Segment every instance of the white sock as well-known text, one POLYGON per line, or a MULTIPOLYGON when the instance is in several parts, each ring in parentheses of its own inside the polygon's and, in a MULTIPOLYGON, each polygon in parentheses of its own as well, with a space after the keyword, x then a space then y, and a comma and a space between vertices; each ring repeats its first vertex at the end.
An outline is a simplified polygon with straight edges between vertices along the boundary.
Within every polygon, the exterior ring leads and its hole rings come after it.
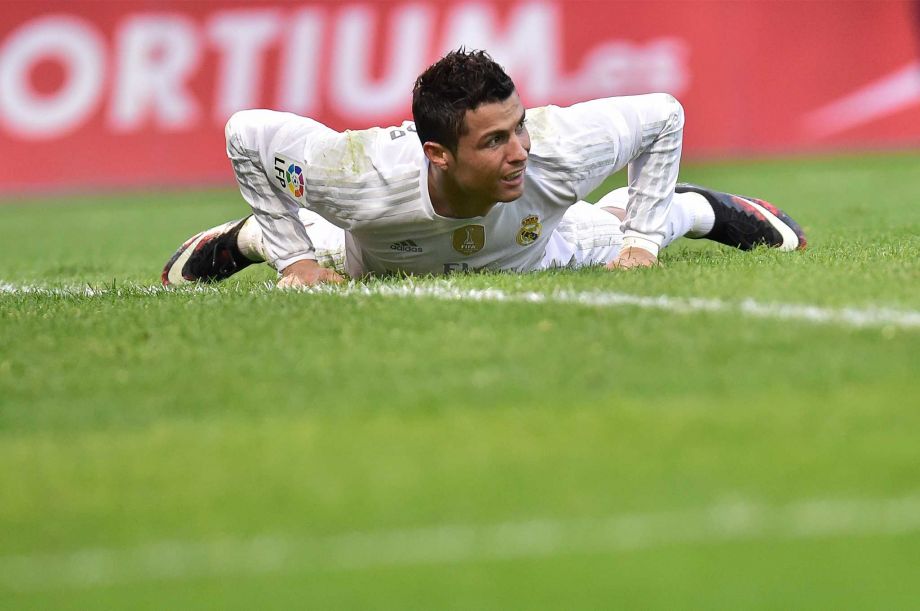
POLYGON ((238 234, 237 239, 237 245, 241 253, 250 260, 256 262, 263 262, 267 260, 264 250, 261 227, 259 225, 254 216, 250 216, 243 225, 238 234))
POLYGON ((690 228, 685 235, 690 238, 700 238, 705 236, 712 230, 715 219, 713 210, 711 205, 703 195, 693 192, 686 192, 682 193, 675 193, 673 201, 688 210, 691 218, 690 228))

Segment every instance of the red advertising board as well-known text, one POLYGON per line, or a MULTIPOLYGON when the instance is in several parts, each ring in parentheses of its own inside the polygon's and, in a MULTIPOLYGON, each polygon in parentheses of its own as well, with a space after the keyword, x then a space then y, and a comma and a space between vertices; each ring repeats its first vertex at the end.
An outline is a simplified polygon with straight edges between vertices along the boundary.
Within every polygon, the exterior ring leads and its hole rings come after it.
POLYGON ((829 149, 920 145, 920 1, 786 1, 494 1, 259 2, 64 0, 6 1, 0 19, 0 193, 154 184, 203 184, 232 180, 223 149, 223 126, 232 111, 265 106, 305 114, 339 129, 395 124, 409 116, 409 98, 414 76, 446 50, 460 46, 489 49, 513 76, 527 105, 568 104, 589 98, 657 91, 669 91, 683 102, 687 115, 685 153, 687 157, 829 149))

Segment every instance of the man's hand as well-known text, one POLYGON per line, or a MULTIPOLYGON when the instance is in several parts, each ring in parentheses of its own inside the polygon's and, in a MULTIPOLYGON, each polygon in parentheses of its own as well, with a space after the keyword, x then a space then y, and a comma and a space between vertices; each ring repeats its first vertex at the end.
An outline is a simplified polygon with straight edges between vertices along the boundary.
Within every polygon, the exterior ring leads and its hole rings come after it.
POLYGON ((321 266, 314 260, 300 260, 290 265, 282 270, 282 277, 276 285, 280 288, 294 288, 308 286, 324 283, 340 283, 344 282, 344 278, 333 270, 321 266))
POLYGON ((606 265, 607 269, 628 269, 642 267, 649 267, 657 264, 658 260, 656 256, 650 252, 641 248, 635 247, 627 247, 620 250, 617 257, 606 265))

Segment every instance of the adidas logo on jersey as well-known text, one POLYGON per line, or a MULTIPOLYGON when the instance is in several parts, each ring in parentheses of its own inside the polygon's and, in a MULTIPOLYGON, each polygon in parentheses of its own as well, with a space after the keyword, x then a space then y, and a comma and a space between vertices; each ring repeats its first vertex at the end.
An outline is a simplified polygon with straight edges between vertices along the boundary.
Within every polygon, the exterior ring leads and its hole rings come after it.
POLYGON ((423 249, 417 245, 414 241, 410 240, 406 240, 394 243, 390 245, 390 249, 403 252, 423 252, 423 249))

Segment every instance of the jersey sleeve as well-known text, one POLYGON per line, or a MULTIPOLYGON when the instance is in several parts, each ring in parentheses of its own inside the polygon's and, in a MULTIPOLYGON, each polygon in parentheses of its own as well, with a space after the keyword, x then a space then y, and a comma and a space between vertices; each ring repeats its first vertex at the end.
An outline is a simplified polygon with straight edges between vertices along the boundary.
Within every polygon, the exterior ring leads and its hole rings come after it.
POLYGON ((316 258, 315 250, 298 215, 298 208, 307 207, 303 196, 305 182, 309 179, 303 159, 305 146, 310 140, 325 139, 337 132, 313 120, 288 113, 265 110, 248 110, 235 113, 228 122, 226 128, 227 150, 242 195, 252 209, 253 214, 262 231, 264 250, 270 265, 280 270, 299 260, 316 258))
POLYGON ((629 191, 623 246, 637 246, 657 255, 666 234, 666 226, 679 168, 684 120, 683 109, 673 97, 667 94, 650 94, 639 96, 617 97, 594 100, 563 108, 550 106, 528 111, 528 124, 533 144, 529 163, 543 175, 567 182, 575 200, 582 199, 615 172, 627 167, 629 191))
POLYGON ((330 223, 346 231, 400 221, 417 214, 422 196, 423 152, 410 122, 398 128, 336 131, 314 120, 288 113, 265 110, 249 110, 236 113, 227 124, 228 150, 241 190, 263 232, 263 245, 268 261, 278 269, 302 259, 315 259, 315 250, 297 214, 299 208, 309 209, 330 223))

